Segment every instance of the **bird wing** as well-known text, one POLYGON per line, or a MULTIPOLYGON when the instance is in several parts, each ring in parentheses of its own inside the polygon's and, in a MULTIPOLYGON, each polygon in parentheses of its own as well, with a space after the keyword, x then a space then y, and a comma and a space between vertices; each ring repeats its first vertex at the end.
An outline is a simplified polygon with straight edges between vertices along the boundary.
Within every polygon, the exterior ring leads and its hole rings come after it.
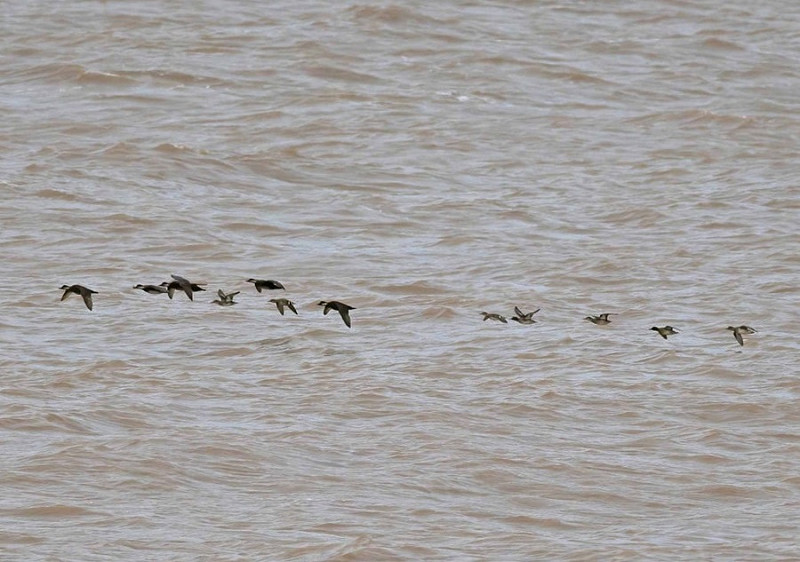
POLYGON ((351 321, 349 313, 349 310, 343 308, 339 308, 339 312, 344 322, 349 329, 351 326, 351 321))
POLYGON ((172 274, 171 277, 177 282, 180 287, 186 294, 190 300, 193 300, 192 289, 191 283, 187 279, 182 277, 178 275, 172 274))
POLYGON ((81 295, 85 304, 90 311, 93 309, 92 297, 90 292, 88 291, 81 291, 81 295))

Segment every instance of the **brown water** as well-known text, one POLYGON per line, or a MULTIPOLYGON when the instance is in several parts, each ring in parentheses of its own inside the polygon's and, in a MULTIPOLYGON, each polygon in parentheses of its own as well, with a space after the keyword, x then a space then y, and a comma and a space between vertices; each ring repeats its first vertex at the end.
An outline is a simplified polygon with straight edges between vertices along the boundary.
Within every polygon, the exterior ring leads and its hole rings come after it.
POLYGON ((0 331, 0 554, 10 560, 800 560, 799 274, 800 6, 780 1, 484 2, 109 2, 8 2, 3 6, 0 77, 0 179, 3 262, 0 331), (131 286, 167 280, 172 272, 209 285, 195 300, 146 295, 131 286), (279 279, 301 314, 282 317, 245 279, 279 279), (513 306, 540 310, 535 326, 481 322, 481 310, 511 315, 513 306), (315 303, 336 298, 355 306, 352 330, 315 303), (78 297, 59 302, 64 284, 80 283, 99 291, 90 313, 78 297), (234 308, 210 305, 217 288, 242 291, 234 308), (740 347, 725 326, 747 324, 759 330, 740 347), (582 318, 605 311, 618 313, 609 326, 594 326, 582 318), (666 342, 648 328, 667 324, 682 332, 666 342))

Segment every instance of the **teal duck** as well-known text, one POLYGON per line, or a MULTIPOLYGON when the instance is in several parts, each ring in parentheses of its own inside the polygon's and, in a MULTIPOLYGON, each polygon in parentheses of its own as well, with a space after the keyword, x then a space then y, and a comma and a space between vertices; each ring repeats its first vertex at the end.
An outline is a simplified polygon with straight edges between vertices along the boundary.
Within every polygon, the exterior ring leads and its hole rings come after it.
POLYGON ((270 300, 270 302, 275 303, 278 311, 282 315, 284 315, 284 311, 287 306, 293 313, 298 314, 294 304, 291 300, 284 298, 275 298, 270 300))
POLYGON ((338 311, 347 328, 351 328, 351 321, 349 311, 356 308, 339 301, 319 301, 318 305, 323 307, 323 314, 326 316, 331 309, 338 311))
POLYGON ((219 298, 210 302, 217 304, 221 306, 231 306, 237 304, 233 299, 237 295, 241 292, 238 291, 230 293, 226 293, 220 288, 217 293, 219 298))
POLYGON ((732 326, 728 326, 726 330, 732 331, 735 338, 741 347, 744 345, 744 341, 743 334, 747 334, 750 335, 756 333, 756 330, 746 325, 742 325, 737 327, 732 326))
POLYGON ((540 311, 540 308, 535 310, 531 312, 525 313, 519 308, 515 306, 514 309, 516 316, 512 316, 511 320, 515 321, 521 324, 532 324, 537 322, 533 319, 533 315, 540 311))
POLYGON ((490 320, 497 321, 503 323, 507 323, 507 319, 503 316, 497 313, 493 313, 481 312, 483 316, 483 321, 490 320))
POLYGON ((164 294, 168 292, 167 286, 160 285, 144 284, 138 284, 132 288, 139 289, 147 293, 152 294, 164 294))
POLYGON ((181 276, 172 274, 173 282, 166 282, 161 283, 161 286, 166 287, 169 298, 172 299, 175 291, 179 289, 184 291, 189 299, 193 301, 193 292, 203 291, 206 290, 199 285, 191 282, 181 276))
POLYGON ((66 299, 72 294, 80 295, 87 308, 91 311, 93 309, 92 294, 98 294, 98 292, 78 284, 68 285, 64 284, 59 288, 64 291, 60 301, 64 301, 66 299))
POLYGON ((659 335, 666 340, 670 334, 671 335, 680 333, 671 326, 657 327, 653 326, 651 330, 658 332, 659 335))
POLYGON ((596 316, 588 316, 584 318, 596 325, 608 325, 612 321, 607 317, 615 313, 603 313, 596 316))
POLYGON ((263 289, 272 290, 285 290, 285 288, 280 282, 273 280, 266 280, 250 278, 246 281, 254 284, 256 289, 260 294, 263 289))

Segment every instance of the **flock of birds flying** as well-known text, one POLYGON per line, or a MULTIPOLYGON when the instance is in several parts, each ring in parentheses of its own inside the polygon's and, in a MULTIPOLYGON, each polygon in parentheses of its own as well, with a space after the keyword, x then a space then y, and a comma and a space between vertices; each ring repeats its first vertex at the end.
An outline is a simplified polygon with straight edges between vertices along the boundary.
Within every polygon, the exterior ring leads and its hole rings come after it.
MULTIPOLYGON (((149 284, 138 284, 132 288, 151 294, 167 294, 171 300, 176 291, 183 291, 190 300, 194 300, 193 293, 206 290, 201 283, 194 283, 181 276, 172 274, 172 281, 165 281, 157 285, 149 284)), ((64 291, 61 300, 65 300, 72 294, 80 295, 90 312, 93 308, 92 295, 99 293, 80 284, 62 285, 60 289, 64 291)), ((337 311, 347 327, 351 327, 350 311, 356 308, 342 302, 335 301, 319 301, 318 305, 323 307, 323 314, 327 315, 331 310, 337 311)), ((256 290, 260 293, 264 290, 285 290, 284 285, 277 281, 251 278, 246 281, 254 284, 256 290)), ((537 322, 533 317, 541 308, 525 313, 516 305, 511 320, 521 324, 533 324, 537 322)), ((727 327, 740 346, 744 346, 744 336, 756 333, 754 329, 745 325, 727 327)), ((210 302, 223 306, 231 306, 237 304, 234 298, 240 291, 227 293, 220 288, 217 292, 218 298, 210 302)), ((282 316, 287 308, 297 315, 298 313, 294 302, 286 298, 270 298, 282 316)), ((597 315, 584 318, 596 325, 606 325, 612 323, 608 317, 616 313, 604 313, 597 315)), ((656 332, 665 339, 680 332, 668 325, 662 327, 652 326, 651 330, 656 332)), ((497 313, 481 312, 484 321, 489 320, 504 323, 508 322, 506 317, 497 313)))
MULTIPOLYGON (((727 330, 732 331, 734 337, 741 347, 744 345, 744 334, 750 335, 756 333, 756 330, 751 327, 744 325, 738 326, 728 326, 727 330)), ((523 324, 532 324, 537 322, 532 318, 540 309, 525 313, 520 308, 515 306, 514 309, 515 316, 511 316, 511 320, 523 324)), ((602 314, 585 317, 586 320, 596 325, 606 325, 612 323, 608 316, 615 315, 615 313, 602 313, 602 314)), ((668 325, 661 327, 654 326, 649 329, 655 331, 665 340, 670 336, 680 333, 676 329, 668 325)), ((503 314, 485 312, 481 312, 484 321, 489 320, 504 323, 508 323, 507 319, 503 314)))
MULTIPOLYGON (((172 274, 172 281, 165 281, 157 285, 149 284, 137 284, 133 289, 139 289, 150 294, 167 294, 171 300, 176 291, 183 291, 190 300, 194 301, 194 293, 206 290, 203 283, 194 283, 181 276, 172 274)), ((81 296, 87 308, 91 311, 93 307, 92 295, 99 293, 80 284, 62 285, 60 289, 64 291, 61 302, 73 294, 81 296)), ((337 311, 347 327, 351 327, 350 311, 356 308, 339 301, 319 301, 319 305, 323 307, 323 314, 327 315, 331 310, 337 311)), ((263 290, 285 290, 284 286, 278 281, 251 278, 246 281, 253 284, 260 294, 263 290)), ((230 306, 238 303, 233 298, 241 292, 239 291, 227 293, 220 288, 217 292, 218 298, 210 302, 223 306, 230 306)), ((279 313, 283 316, 287 308, 298 315, 294 302, 286 298, 274 298, 269 301, 275 304, 279 313)))

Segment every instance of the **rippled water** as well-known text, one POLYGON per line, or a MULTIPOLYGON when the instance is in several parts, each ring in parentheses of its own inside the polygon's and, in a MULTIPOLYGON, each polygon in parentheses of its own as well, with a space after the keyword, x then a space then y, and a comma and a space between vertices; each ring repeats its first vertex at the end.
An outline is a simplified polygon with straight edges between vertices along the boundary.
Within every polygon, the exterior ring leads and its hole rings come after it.
POLYGON ((182 5, 108 0, 67 3, 11 2, 4 8, 0 76, 0 245, 3 254, 0 383, 0 553, 14 560, 755 560, 800 558, 796 520, 800 502, 798 342, 800 71, 800 7, 782 2, 647 1, 619 2, 260 3, 213 0, 182 5), (209 285, 193 301, 134 291, 135 283, 161 283, 175 273, 209 285), (279 279, 300 313, 282 317, 246 278, 279 279), (481 322, 481 310, 511 315, 514 306, 539 311, 534 326, 481 322), (76 296, 60 303, 60 285, 74 282, 98 290, 91 313, 76 296), (315 303, 336 298, 355 307, 352 330, 315 303), (218 288, 241 291, 234 308, 210 305, 218 288), (741 348, 724 327, 741 323, 757 328, 741 348), (609 326, 594 326, 585 315, 617 312, 609 326), (682 332, 666 341, 648 328, 668 324, 682 332))

